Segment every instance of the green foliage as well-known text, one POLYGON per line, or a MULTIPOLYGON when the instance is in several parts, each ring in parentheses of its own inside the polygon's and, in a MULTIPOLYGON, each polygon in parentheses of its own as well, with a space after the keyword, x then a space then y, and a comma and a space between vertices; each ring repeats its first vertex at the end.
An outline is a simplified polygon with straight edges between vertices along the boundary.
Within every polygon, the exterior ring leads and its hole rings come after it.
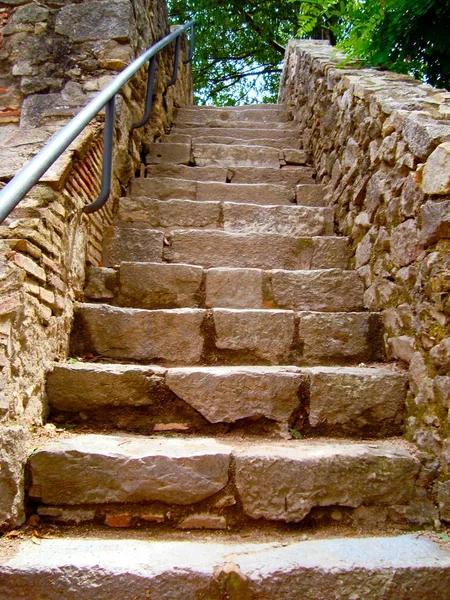
POLYGON ((300 1, 290 2, 286 0, 275 2, 271 0, 169 0, 169 12, 174 23, 181 23, 193 18, 197 21, 196 38, 196 50, 193 67, 194 84, 197 103, 205 103, 219 105, 230 105, 257 102, 276 102, 279 81, 286 42, 296 34, 300 1))
POLYGON ((196 49, 193 72, 196 101, 201 104, 230 105, 257 102, 272 102, 276 100, 285 45, 291 37, 326 39, 336 43, 353 58, 358 58, 365 64, 410 74, 437 86, 450 87, 450 45, 447 40, 450 27, 450 0, 179 0, 169 0, 169 10, 174 23, 182 23, 193 18, 197 20, 196 49))
POLYGON ((340 46, 352 57, 361 59, 371 66, 384 68, 402 73, 406 73, 440 87, 450 87, 450 45, 448 41, 448 33, 450 26, 450 0, 350 0, 345 7, 333 30, 340 46))

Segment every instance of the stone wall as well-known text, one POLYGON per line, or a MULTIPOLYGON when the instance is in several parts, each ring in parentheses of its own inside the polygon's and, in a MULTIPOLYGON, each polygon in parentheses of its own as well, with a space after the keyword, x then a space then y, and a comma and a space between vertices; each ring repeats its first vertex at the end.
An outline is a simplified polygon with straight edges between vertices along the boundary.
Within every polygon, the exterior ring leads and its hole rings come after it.
POLYGON ((292 40, 287 49, 279 102, 291 104, 303 138, 304 147, 312 155, 318 174, 318 182, 325 184, 326 203, 335 209, 335 230, 351 239, 353 264, 365 283, 365 304, 368 309, 381 312, 384 325, 384 341, 388 357, 402 362, 409 371, 410 385, 406 434, 417 445, 426 473, 425 485, 439 508, 441 520, 450 520, 450 181, 450 93, 394 73, 338 65, 344 57, 325 42, 292 40))
MULTIPOLYGON (((29 432, 41 425, 46 418, 45 377, 51 363, 65 358, 72 321, 73 303, 82 294, 86 265, 98 266, 101 261, 103 230, 112 223, 112 204, 122 194, 141 163, 141 157, 150 143, 171 125, 174 107, 191 103, 190 69, 181 65, 177 85, 167 89, 173 66, 173 48, 169 48, 158 61, 151 122, 131 135, 131 124, 142 117, 146 85, 146 70, 142 69, 124 89, 117 99, 113 184, 110 201, 101 211, 87 217, 81 209, 97 197, 100 185, 102 157, 102 117, 95 120, 74 142, 0 227, 0 529, 14 526, 24 521, 23 488, 23 469, 29 432)), ((0 74, 0 187, 6 183, 66 122, 135 57, 170 32, 167 10, 164 0, 63 1, 33 2, 26 0, 4 0, 0 11, 2 66, 0 74)), ((183 52, 186 57, 187 45, 184 41, 183 52)))

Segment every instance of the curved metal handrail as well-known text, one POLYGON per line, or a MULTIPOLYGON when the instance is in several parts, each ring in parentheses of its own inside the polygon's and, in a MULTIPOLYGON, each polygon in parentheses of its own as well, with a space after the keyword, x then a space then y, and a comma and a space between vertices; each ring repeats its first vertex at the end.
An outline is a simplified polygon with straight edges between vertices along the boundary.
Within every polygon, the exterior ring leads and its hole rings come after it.
MULTIPOLYGON (((148 49, 120 73, 115 78, 105 89, 100 92, 66 125, 56 134, 49 141, 32 160, 28 162, 0 192, 0 224, 4 221, 11 212, 50 167, 89 123, 102 109, 106 104, 106 114, 104 136, 104 152, 102 174, 102 189, 97 200, 83 208, 84 212, 90 213, 100 209, 106 202, 109 196, 110 190, 112 166, 112 152, 114 117, 114 98, 119 91, 131 78, 136 72, 150 60, 153 64, 153 72, 150 64, 148 79, 145 116, 132 128, 143 126, 150 119, 153 81, 156 55, 171 42, 181 36, 186 30, 190 29, 190 52, 185 64, 191 61, 193 54, 195 20, 180 27, 148 49)), ((178 55, 175 51, 174 70, 175 76, 178 65, 178 55)))

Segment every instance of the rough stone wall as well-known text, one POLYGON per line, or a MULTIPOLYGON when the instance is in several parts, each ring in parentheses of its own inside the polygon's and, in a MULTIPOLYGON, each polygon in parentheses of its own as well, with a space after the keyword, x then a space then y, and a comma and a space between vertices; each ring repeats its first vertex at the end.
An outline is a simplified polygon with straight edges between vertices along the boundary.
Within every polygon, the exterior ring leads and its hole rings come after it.
MULTIPOLYGON (((43 423, 46 415, 45 388, 46 373, 51 363, 65 358, 72 321, 73 304, 83 289, 86 264, 98 266, 101 260, 103 229, 111 224, 113 202, 121 195, 138 168, 147 145, 170 126, 175 106, 191 103, 190 69, 181 65, 177 85, 167 89, 173 66, 173 49, 169 48, 158 62, 154 92, 154 106, 150 123, 131 135, 131 124, 141 118, 146 88, 146 68, 140 71, 117 98, 113 183, 110 201, 100 212, 87 216, 81 209, 97 197, 100 185, 102 157, 102 117, 96 119, 73 143, 0 227, 0 529, 17 525, 24 521, 23 476, 28 432, 43 423)), ((27 0, 4 0, 0 11, 2 70, 0 75, 0 188, 83 106, 138 54, 170 32, 165 0, 62 1, 34 2, 27 0)))
POLYGON ((425 483, 439 508, 441 519, 450 521, 450 167, 450 93, 394 73, 337 66, 344 58, 325 42, 292 40, 287 49, 279 101, 292 105, 296 121, 303 132, 304 147, 312 154, 318 173, 318 182, 326 184, 326 202, 335 209, 335 227, 338 232, 349 237, 352 245, 353 264, 365 283, 365 304, 368 309, 381 312, 384 325, 384 340, 388 357, 401 361, 409 369, 410 381, 406 434, 418 447, 427 475, 425 483))

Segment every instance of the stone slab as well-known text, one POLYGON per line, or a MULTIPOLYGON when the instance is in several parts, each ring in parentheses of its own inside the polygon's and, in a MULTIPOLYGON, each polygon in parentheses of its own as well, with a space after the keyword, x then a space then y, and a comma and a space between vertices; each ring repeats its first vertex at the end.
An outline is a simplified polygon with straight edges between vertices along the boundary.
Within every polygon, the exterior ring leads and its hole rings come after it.
POLYGON ((207 267, 233 267, 270 269, 274 268, 291 269, 306 269, 310 268, 313 252, 313 240, 309 238, 293 238, 276 234, 242 234, 217 231, 180 231, 174 231, 171 237, 171 245, 164 248, 164 259, 169 262, 179 262, 200 265, 207 267))
POLYGON ((249 145, 232 145, 212 143, 201 143, 194 141, 192 149, 193 162, 200 167, 205 166, 216 165, 225 167, 232 166, 244 166, 249 167, 253 166, 279 167, 280 163, 279 152, 277 148, 249 145))
POLYGON ((310 269, 348 269, 350 255, 349 240, 345 237, 330 236, 328 237, 313 237, 313 245, 314 249, 310 269))
POLYGON ((363 301, 364 289, 363 283, 356 271, 345 271, 337 269, 327 270, 294 271, 276 270, 272 272, 272 285, 274 300, 277 306, 281 308, 303 311, 311 310, 328 312, 351 311, 363 310, 364 305, 363 301))
POLYGON ((419 469, 419 464, 406 449, 375 442, 369 444, 338 442, 329 443, 305 441, 296 441, 289 443, 254 444, 250 447, 236 448, 234 453, 236 472, 236 485, 245 514, 256 519, 261 518, 291 522, 300 522, 308 515, 312 508, 320 506, 347 506, 405 504, 411 499, 415 482, 419 469))
POLYGON ((166 378, 167 385, 175 394, 196 409, 211 423, 227 422, 232 423, 240 419, 263 417, 287 424, 292 414, 299 406, 300 402, 298 394, 303 378, 300 370, 293 367, 200 367, 196 368, 187 368, 169 369, 166 378))
POLYGON ((92 435, 77 436, 49 443, 35 451, 29 459, 29 465, 32 481, 30 496, 46 504, 56 505, 99 504, 114 502, 136 502, 157 501, 181 505, 192 504, 214 495, 227 485, 231 452, 230 448, 211 439, 198 438, 189 440, 172 438, 150 439, 146 437, 126 435, 92 435))
POLYGON ((198 309, 157 310, 155 311, 112 307, 105 305, 84 303, 76 307, 74 324, 71 341, 71 350, 73 356, 83 356, 87 353, 111 358, 153 361, 159 361, 169 364, 194 364, 199 361, 203 350, 203 338, 201 330, 206 311, 198 309))
POLYGON ((221 211, 219 202, 197 202, 189 200, 152 200, 141 197, 121 198, 118 205, 117 218, 121 225, 125 223, 134 224, 138 226, 166 229, 175 228, 216 228, 220 225, 221 211))
POLYGON ((103 262, 106 267, 112 267, 124 261, 144 261, 161 262, 162 258, 164 234, 159 231, 155 231, 148 229, 123 229, 115 227, 106 229, 105 234, 103 256, 103 262))
POLYGON ((263 205, 291 205, 294 201, 294 193, 288 187, 284 186, 269 184, 241 184, 225 183, 199 182, 197 186, 196 199, 200 201, 218 201, 240 203, 249 203, 263 205))
POLYGON ((231 109, 228 107, 221 108, 211 107, 188 107, 178 109, 175 120, 177 125, 184 122, 193 123, 200 125, 208 125, 212 122, 218 122, 225 124, 242 125, 242 123, 248 121, 253 122, 260 127, 261 123, 274 122, 281 124, 290 121, 290 116, 289 111, 284 107, 273 109, 248 107, 235 107, 231 109))
POLYGON ((166 391, 164 381, 165 369, 155 366, 88 363, 79 362, 74 364, 55 364, 47 377, 47 396, 50 406, 57 410, 72 412, 101 409, 107 407, 142 406, 149 406, 154 404, 156 400, 163 398, 166 391))
POLYGON ((273 364, 287 360, 294 338, 295 327, 294 322, 294 313, 290 311, 272 310, 248 310, 212 309, 216 336, 215 344, 218 349, 238 351, 242 353, 249 353, 261 359, 269 361, 273 364))
POLYGON ((161 200, 185 199, 196 200, 196 195, 197 185, 195 181, 176 178, 165 177, 157 178, 149 177, 151 178, 135 178, 132 183, 130 193, 131 196, 144 197, 161 200))
POLYGON ((296 201, 298 205, 307 206, 313 206, 322 207, 326 206, 325 194, 323 186, 318 184, 307 184, 303 184, 297 185, 296 190, 296 201))
POLYGON ((189 230, 176 230, 171 234, 170 245, 164 247, 164 260, 168 262, 186 263, 200 265, 207 267, 226 267, 294 270, 313 269, 346 268, 348 261, 348 242, 346 238, 330 237, 295 237, 272 233, 233 233, 221 231, 189 230))
POLYGON ((259 309, 263 307, 263 271, 259 269, 241 269, 213 268, 206 271, 206 293, 205 303, 207 307, 238 308, 254 308, 259 309))
POLYGON ((333 234, 333 217, 331 209, 325 208, 317 208, 298 206, 260 206, 248 204, 229 203, 223 204, 223 222, 225 231, 235 232, 276 233, 295 237, 329 235, 333 234))
POLYGON ((354 312, 336 312, 332 313, 316 312, 300 312, 298 329, 300 343, 303 347, 303 358, 308 362, 317 363, 323 361, 327 362, 339 360, 349 362, 370 361, 379 359, 381 354, 379 335, 381 326, 378 314, 374 313, 354 312))
POLYGON ((139 263, 123 262, 119 271, 119 296, 118 303, 123 306, 149 309, 198 308, 201 299, 200 295, 203 273, 203 268, 189 265, 148 263, 139 263))
POLYGON ((168 142, 166 143, 158 143, 150 144, 149 151, 146 156, 146 164, 158 164, 165 163, 187 165, 191 163, 191 143, 172 143, 168 142))
POLYGON ((397 536, 358 538, 333 538, 281 543, 216 542, 206 539, 184 541, 152 540, 83 539, 79 538, 42 539, 38 545, 30 541, 20 542, 12 556, 2 561, 0 568, 0 595, 5 600, 59 600, 63 597, 69 600, 110 600, 114 598, 134 600, 135 596, 176 600, 206 597, 221 598, 220 588, 231 594, 237 583, 241 598, 269 598, 273 600, 317 600, 321 598, 344 600, 360 598, 366 600, 410 600, 412 589, 417 598, 431 600, 450 600, 450 553, 421 533, 397 536))
POLYGON ((237 139, 247 140, 266 139, 266 138, 284 140, 299 140, 299 132, 292 128, 288 131, 281 129, 265 129, 264 123, 258 128, 233 127, 233 129, 216 127, 205 127, 201 126, 186 128, 174 126, 170 132, 170 136, 187 135, 193 139, 206 136, 225 137, 231 136, 237 139))
MULTIPOLYGON (((196 136, 193 140, 194 144, 217 144, 234 145, 257 146, 263 146, 269 148, 275 148, 279 150, 289 149, 290 150, 298 150, 300 145, 300 140, 294 137, 278 138, 271 139, 270 132, 267 132, 267 137, 261 138, 254 138, 248 137, 245 139, 235 136, 234 131, 230 131, 228 136, 222 135, 216 135, 212 133, 202 136, 196 136)), ((182 136, 186 138, 190 136, 182 136)), ((305 162, 299 164, 305 164, 305 162)))
POLYGON ((357 435, 370 432, 377 437, 391 435, 398 435, 402 432, 407 386, 407 377, 403 374, 376 368, 346 367, 316 367, 307 369, 310 377, 310 397, 309 422, 312 427, 329 427, 338 426, 347 434, 357 435))
POLYGON ((148 178, 158 178, 162 177, 175 178, 194 181, 214 181, 226 183, 228 170, 226 167, 214 166, 201 167, 169 164, 161 164, 157 165, 149 165, 146 170, 148 178))
POLYGON ((232 183, 265 183, 283 185, 294 187, 300 184, 310 184, 315 185, 313 179, 315 175, 315 169, 308 167, 286 167, 279 169, 270 168, 240 167, 230 167, 228 177, 232 183))

